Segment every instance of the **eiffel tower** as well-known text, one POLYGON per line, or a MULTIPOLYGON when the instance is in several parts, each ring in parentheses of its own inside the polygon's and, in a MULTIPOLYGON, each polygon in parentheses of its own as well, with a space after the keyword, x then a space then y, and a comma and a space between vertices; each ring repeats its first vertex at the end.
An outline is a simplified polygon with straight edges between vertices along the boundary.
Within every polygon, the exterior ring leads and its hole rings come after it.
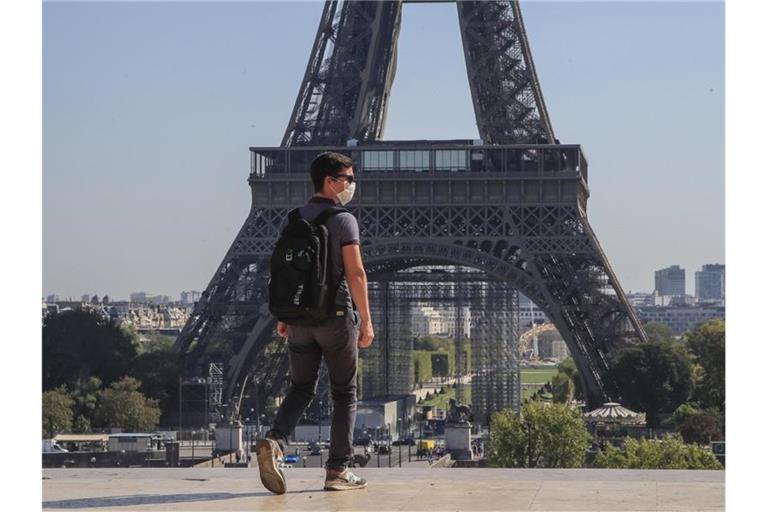
POLYGON ((275 323, 265 302, 269 258, 281 224, 290 209, 303 204, 314 193, 308 175, 309 164, 320 151, 330 150, 352 156, 361 189, 349 206, 360 225, 363 257, 370 280, 408 268, 429 265, 453 265, 474 268, 526 295, 538 305, 561 333, 579 369, 581 387, 590 409, 622 395, 610 375, 610 353, 628 344, 647 341, 645 333, 587 219, 587 163, 580 145, 559 144, 549 119, 517 1, 456 1, 456 5, 469 83, 480 140, 384 141, 383 136, 389 97, 396 70, 398 38, 403 1, 326 0, 300 90, 280 147, 250 147, 252 209, 175 343, 186 356, 188 371, 201 375, 212 360, 221 362, 224 369, 224 397, 241 396, 245 380, 251 376, 263 392, 283 385, 287 369, 286 344, 275 340, 275 323))

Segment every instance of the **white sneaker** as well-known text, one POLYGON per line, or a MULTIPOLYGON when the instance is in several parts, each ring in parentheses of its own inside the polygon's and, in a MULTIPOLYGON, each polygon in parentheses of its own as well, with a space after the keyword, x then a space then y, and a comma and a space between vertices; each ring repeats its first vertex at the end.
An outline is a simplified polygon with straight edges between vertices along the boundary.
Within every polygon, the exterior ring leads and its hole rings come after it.
POLYGON ((343 472, 336 476, 332 477, 326 476, 324 490, 340 491, 365 488, 367 485, 367 481, 363 478, 356 475, 347 468, 343 472))

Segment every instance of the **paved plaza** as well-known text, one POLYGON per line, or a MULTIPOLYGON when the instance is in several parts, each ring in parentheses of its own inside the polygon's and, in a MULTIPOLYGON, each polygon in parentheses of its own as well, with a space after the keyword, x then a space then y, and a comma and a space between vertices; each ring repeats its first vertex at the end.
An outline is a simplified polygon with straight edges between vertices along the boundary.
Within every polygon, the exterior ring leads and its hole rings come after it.
POLYGON ((43 469, 43 509, 123 511, 127 510, 222 511, 293 510, 344 510, 355 511, 378 510, 452 510, 621 511, 716 511, 725 509, 724 471, 553 469, 403 468, 362 468, 355 471, 369 481, 367 489, 342 492, 327 492, 322 490, 324 472, 318 468, 292 468, 286 470, 289 489, 285 495, 274 495, 265 490, 260 482, 257 469, 203 469, 199 468, 147 469, 43 469))

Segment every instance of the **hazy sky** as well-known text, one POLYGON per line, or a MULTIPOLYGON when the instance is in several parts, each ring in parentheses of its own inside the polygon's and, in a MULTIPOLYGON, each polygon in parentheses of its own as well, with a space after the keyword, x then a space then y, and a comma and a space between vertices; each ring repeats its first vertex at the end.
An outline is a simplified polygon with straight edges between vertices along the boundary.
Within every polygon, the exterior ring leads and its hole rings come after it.
MULTIPOLYGON (((176 296, 183 289, 204 289, 245 219, 251 203, 247 181, 250 145, 278 145, 295 101, 322 10, 322 3, 45 3, 44 7, 43 232, 43 294, 78 297, 86 292, 126 299, 132 290, 176 296)), ((626 292, 653 290, 653 270, 676 263, 686 268, 688 293, 694 291, 694 273, 704 263, 724 263, 724 5, 717 2, 523 2, 523 16, 554 131, 563 143, 582 143, 589 162, 589 219, 626 292)), ((461 43, 455 4, 405 4, 399 41, 398 64, 387 121, 386 139, 477 138, 461 43)))

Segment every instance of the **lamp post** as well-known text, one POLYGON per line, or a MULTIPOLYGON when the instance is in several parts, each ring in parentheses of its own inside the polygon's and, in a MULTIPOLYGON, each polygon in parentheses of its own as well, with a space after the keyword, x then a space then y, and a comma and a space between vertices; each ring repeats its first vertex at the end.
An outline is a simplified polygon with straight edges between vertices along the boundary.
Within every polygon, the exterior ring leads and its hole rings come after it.
POLYGON ((319 405, 318 418, 318 444, 320 444, 322 450, 321 428, 322 408, 323 403, 321 399, 318 404, 319 405))

